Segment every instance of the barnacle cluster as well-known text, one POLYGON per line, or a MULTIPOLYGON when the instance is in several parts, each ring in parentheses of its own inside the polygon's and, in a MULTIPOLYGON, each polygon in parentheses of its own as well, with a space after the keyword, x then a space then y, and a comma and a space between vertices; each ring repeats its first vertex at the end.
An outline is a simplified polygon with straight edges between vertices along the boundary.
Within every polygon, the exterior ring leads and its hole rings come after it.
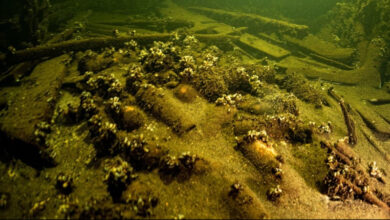
POLYGON ((36 143, 41 144, 41 145, 46 143, 45 142, 47 136, 51 131, 51 125, 48 123, 43 121, 38 123, 37 123, 35 127, 34 135, 36 143))
POLYGON ((160 168, 159 172, 167 176, 175 176, 180 172, 180 168, 178 159, 174 156, 168 155, 161 159, 160 168))
POLYGON ((241 102, 242 100, 242 95, 238 93, 234 93, 236 94, 231 94, 227 95, 225 94, 221 97, 219 98, 215 101, 216 105, 224 105, 224 106, 228 105, 230 107, 237 107, 237 104, 241 102))
POLYGON ((245 65, 245 67, 238 64, 233 63, 232 67, 228 70, 230 74, 226 75, 225 74, 225 79, 228 85, 230 91, 241 91, 247 93, 252 93, 252 89, 251 85, 249 81, 252 75, 256 74, 256 72, 254 71, 250 71, 245 65))
POLYGON ((136 50, 138 47, 138 43, 136 41, 132 40, 129 41, 124 43, 124 44, 128 49, 132 50, 136 50))
MULTIPOLYGON (((164 84, 171 88, 176 86, 180 82, 194 86, 204 97, 213 102, 225 94, 234 94, 240 92, 250 93, 261 97, 268 93, 273 93, 273 87, 268 85, 268 81, 273 82, 273 78, 274 72, 273 68, 255 65, 256 66, 240 66, 235 64, 231 69, 227 70, 220 65, 220 57, 223 53, 216 47, 209 47, 198 54, 184 50, 171 42, 165 43, 159 42, 155 42, 153 47, 148 50, 143 50, 139 51, 140 62, 141 66, 137 64, 128 67, 126 86, 127 90, 134 94, 141 88, 143 84, 151 83, 156 85, 160 85, 164 84)), ((191 37, 187 37, 183 44, 186 45, 185 42, 190 41, 191 37)))
POLYGON ((120 35, 120 33, 118 29, 114 29, 113 32, 113 36, 115 37, 119 37, 120 35))
POLYGON ((91 93, 86 91, 84 91, 81 93, 80 100, 79 110, 81 117, 89 118, 97 112, 97 106, 94 99, 93 98, 91 93))
POLYGON ((119 116, 121 112, 121 108, 122 104, 119 97, 115 96, 115 97, 110 98, 107 103, 108 105, 108 110, 111 114, 115 116, 119 116))
POLYGON ((114 97, 116 96, 120 96, 120 95, 122 91, 122 86, 118 79, 116 79, 114 75, 110 74, 111 75, 103 75, 93 76, 88 79, 86 83, 88 87, 89 90, 99 95, 104 98, 114 97))
POLYGON ((230 91, 242 91, 251 95, 262 98, 267 95, 274 96, 278 93, 275 87, 274 83, 276 83, 275 76, 276 72, 274 68, 270 66, 264 66, 259 64, 255 65, 248 65, 242 66, 243 65, 239 63, 232 65, 228 73, 230 74, 224 75, 230 91))
POLYGON ((98 155, 102 156, 104 155, 111 154, 116 154, 118 150, 117 125, 108 121, 103 121, 102 117, 100 115, 96 114, 88 120, 88 124, 90 128, 90 134, 92 138, 92 142, 93 142, 98 155))
POLYGON ((184 180, 189 179, 193 172, 195 168, 196 164, 196 162, 200 160, 199 156, 193 155, 192 156, 190 152, 183 152, 178 158, 174 156, 170 155, 165 155, 167 156, 162 157, 159 168, 159 172, 161 176, 165 178, 166 181, 170 181, 177 176, 180 180, 184 180))
POLYGON ((181 154, 178 159, 182 167, 182 170, 186 170, 189 171, 193 170, 196 162, 196 161, 200 159, 195 155, 191 155, 191 153, 189 152, 185 152, 181 154))
MULTIPOLYGON (((237 198, 240 193, 244 190, 244 187, 239 183, 233 183, 230 187, 230 192, 229 190, 228 196, 232 197, 233 199, 237 198)), ((245 197, 244 201, 241 201, 241 203, 247 203, 251 201, 252 199, 252 198, 248 196, 246 197, 245 197)))
POLYGON ((106 173, 104 180, 108 186, 108 190, 115 201, 119 200, 122 194, 122 193, 133 180, 137 178, 137 176, 134 172, 132 167, 125 161, 120 157, 113 157, 115 158, 105 160, 105 164, 104 169, 106 173))
POLYGON ((29 211, 29 215, 32 217, 35 217, 36 216, 46 208, 47 200, 41 200, 43 201, 36 202, 29 211))
POLYGON ((269 138, 266 131, 265 130, 259 131, 253 130, 249 130, 251 131, 248 131, 247 135, 244 136, 243 139, 246 143, 251 143, 255 141, 260 140, 263 142, 267 143, 269 139, 269 138))
POLYGON ((253 202, 253 197, 249 195, 248 194, 245 190, 244 186, 237 182, 230 186, 230 190, 228 194, 228 196, 232 198, 235 202, 236 200, 237 205, 242 206, 243 206, 254 203, 253 202))
POLYGON ((131 204, 132 206, 133 211, 139 216, 144 217, 148 217, 152 215, 153 214, 152 209, 155 208, 158 204, 158 198, 154 196, 148 195, 137 195, 129 194, 125 199, 125 203, 127 204, 131 204))
POLYGON ((102 126, 103 124, 103 120, 101 115, 99 114, 95 114, 89 119, 87 123, 89 127, 89 130, 90 134, 92 137, 100 135, 99 134, 99 130, 102 126))
POLYGON ((180 58, 179 57, 179 48, 173 45, 173 43, 171 42, 163 43, 165 42, 154 42, 154 46, 149 49, 149 51, 143 50, 141 51, 140 56, 140 60, 143 65, 145 70, 148 72, 152 72, 152 73, 170 69, 173 62, 177 62, 180 58))
POLYGON ((263 97, 265 95, 264 92, 264 82, 263 82, 260 80, 258 75, 252 75, 249 79, 249 83, 252 89, 252 93, 257 96, 259 97, 263 97))
MULTIPOLYGON (((281 179, 283 175, 283 171, 282 168, 278 167, 274 167, 272 170, 272 172, 275 176, 276 177, 280 179, 281 179)), ((281 162, 283 162, 283 159, 279 154, 276 159, 281 162)))
POLYGON ((277 187, 270 188, 267 192, 267 197, 270 201, 274 201, 278 200, 281 196, 283 191, 282 190, 280 187, 280 185, 275 186, 277 187))
POLYGON ((379 169, 376 163, 376 161, 372 161, 371 163, 370 161, 368 168, 369 166, 369 170, 368 171, 371 177, 377 178, 379 181, 384 182, 383 175, 382 171, 379 169))
MULTIPOLYGON (((345 179, 348 179, 349 172, 349 168, 350 167, 347 166, 343 167, 336 167, 331 169, 331 170, 327 176, 324 181, 327 187, 327 194, 331 199, 336 200, 341 200, 354 199, 355 197, 355 192, 353 188, 345 182, 345 179)), ((363 188, 367 187, 367 183, 361 182, 363 188)), ((331 163, 334 159, 330 157, 328 159, 328 163, 331 163)))
POLYGON ((273 142, 271 142, 265 130, 258 131, 254 130, 250 130, 247 134, 236 138, 237 142, 237 149, 241 151, 246 158, 258 169, 266 173, 278 182, 282 177, 283 173, 281 167, 283 162, 282 157, 278 153, 273 146, 273 142))
POLYGON ((112 123, 105 121, 99 129, 98 132, 99 132, 98 141, 100 142, 108 145, 112 145, 116 139, 117 127, 115 123, 112 123))
POLYGON ((243 186, 239 183, 238 182, 233 184, 232 184, 230 188, 230 190, 228 194, 230 196, 234 198, 236 198, 240 192, 241 191, 243 190, 243 186))
POLYGON ((238 74, 242 76, 246 76, 248 74, 245 67, 240 66, 236 68, 237 75, 238 74))
POLYGON ((141 86, 145 77, 145 75, 143 71, 142 66, 136 65, 131 65, 126 76, 127 76, 126 83, 126 88, 130 93, 135 94, 141 86))
POLYGON ((317 129, 318 129, 319 133, 324 134, 328 134, 332 132, 332 124, 329 120, 327 123, 328 124, 323 124, 319 125, 317 129))
POLYGON ((219 59, 219 57, 214 55, 210 53, 207 53, 204 57, 203 62, 199 66, 199 70, 202 71, 210 71, 213 69, 211 68, 216 66, 219 59))
POLYGON ((313 131, 310 126, 305 124, 294 115, 290 113, 283 113, 285 114, 271 115, 266 115, 266 121, 267 125, 266 125, 268 133, 272 133, 273 137, 284 138, 293 143, 311 143, 312 141, 313 131))
POLYGON ((130 140, 126 137, 122 141, 123 149, 125 157, 137 170, 152 170, 158 166, 161 158, 164 153, 160 147, 149 144, 144 139, 143 134, 130 140))
POLYGON ((340 158, 340 156, 331 151, 326 159, 326 163, 329 169, 328 173, 324 180, 325 185, 327 190, 327 194, 331 199, 336 200, 345 200, 358 198, 362 198, 363 194, 367 193, 369 189, 369 180, 363 175, 361 171, 358 171, 354 164, 349 164, 340 158))
POLYGON ((231 186, 226 198, 226 202, 229 206, 229 210, 232 212, 232 216, 239 219, 265 219, 270 217, 267 212, 264 208, 261 201, 257 197, 255 192, 252 191, 250 187, 238 182, 234 182, 231 186))
POLYGON ((179 63, 180 69, 182 69, 183 70, 187 68, 195 69, 196 67, 196 65, 195 60, 193 56, 186 55, 186 56, 181 57, 180 61, 179 59, 179 63))
POLYGON ((179 75, 183 80, 184 81, 189 81, 194 78, 195 72, 193 68, 189 67, 185 68, 184 67, 183 71, 180 72, 179 75))
POLYGON ((192 35, 189 35, 185 37, 183 41, 184 46, 188 48, 190 48, 197 45, 199 42, 197 38, 196 40, 196 37, 192 35))
POLYGON ((179 61, 179 68, 178 70, 179 74, 178 74, 181 78, 182 81, 186 82, 190 82, 194 77, 195 76, 196 64, 195 60, 193 56, 185 55, 184 57, 183 55, 179 61))

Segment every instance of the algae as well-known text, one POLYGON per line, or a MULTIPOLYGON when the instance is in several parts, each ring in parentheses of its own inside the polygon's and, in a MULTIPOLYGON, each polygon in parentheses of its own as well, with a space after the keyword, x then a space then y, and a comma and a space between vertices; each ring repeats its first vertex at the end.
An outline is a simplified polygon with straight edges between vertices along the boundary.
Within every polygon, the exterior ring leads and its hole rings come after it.
MULTIPOLYGON (((388 58, 385 13, 388 9, 384 1, 316 2, 326 8, 335 5, 326 15, 323 9, 305 15, 290 17, 289 13, 282 15, 282 1, 267 3, 270 8, 256 9, 251 0, 233 9, 237 4, 230 0, 216 8, 217 2, 155 1, 67 1, 52 1, 54 13, 35 20, 43 26, 28 31, 49 30, 53 35, 33 35, 31 40, 36 46, 28 48, 21 42, 2 51, 0 57, 2 71, 0 94, 0 172, 0 218, 202 218, 389 218, 389 121, 387 75, 388 58), (303 22, 302 18, 320 12, 325 15, 322 19, 303 22), (313 23, 320 24, 325 18, 329 22, 314 28, 313 23), (50 27, 63 20, 63 27, 50 27), (280 4, 280 11, 270 6, 280 4)), ((314 7, 312 3, 301 6, 314 7)))

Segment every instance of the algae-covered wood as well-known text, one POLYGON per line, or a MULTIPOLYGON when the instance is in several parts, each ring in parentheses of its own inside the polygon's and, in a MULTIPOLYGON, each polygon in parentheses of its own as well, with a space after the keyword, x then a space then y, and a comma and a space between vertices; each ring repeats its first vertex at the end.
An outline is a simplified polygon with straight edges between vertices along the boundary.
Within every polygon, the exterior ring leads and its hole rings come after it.
POLYGON ((286 35, 282 38, 285 40, 290 43, 294 44, 306 50, 308 50, 319 55, 326 57, 330 59, 336 60, 348 63, 352 60, 353 53, 356 51, 352 48, 342 48, 338 47, 331 43, 325 41, 311 34, 302 39, 293 38, 293 37, 286 35))
POLYGON ((241 0, 182 0, 82 1, 72 0, 52 1, 51 15, 33 18, 30 31, 43 36, 42 41, 30 44, 27 37, 9 39, 22 24, 42 10, 46 13, 48 8, 35 8, 36 4, 46 0, 28 0, 29 6, 19 2, 7 2, 5 8, 21 10, 14 13, 1 11, 11 19, 0 20, 0 26, 6 30, 0 34, 0 67, 2 71, 0 95, 0 218, 105 219, 224 219, 235 218, 248 219, 279 218, 283 219, 346 218, 389 219, 390 201, 390 133, 388 40, 385 22, 385 0, 336 1, 241 0), (382 17, 369 16, 374 11, 382 17), (358 29, 356 34, 348 33, 358 29))
POLYGON ((253 35, 247 33, 240 35, 240 42, 252 48, 253 48, 266 55, 279 60, 289 55, 290 53, 291 52, 275 45, 269 43, 253 35))
POLYGON ((305 25, 301 25, 295 24, 280 20, 264 17, 259 15, 244 13, 234 12, 217 9, 206 8, 202 7, 192 7, 191 9, 198 12, 203 13, 219 21, 228 23, 232 25, 239 26, 245 26, 253 28, 268 33, 272 32, 285 33, 289 34, 293 36, 297 36, 301 37, 308 34, 309 27, 305 25))

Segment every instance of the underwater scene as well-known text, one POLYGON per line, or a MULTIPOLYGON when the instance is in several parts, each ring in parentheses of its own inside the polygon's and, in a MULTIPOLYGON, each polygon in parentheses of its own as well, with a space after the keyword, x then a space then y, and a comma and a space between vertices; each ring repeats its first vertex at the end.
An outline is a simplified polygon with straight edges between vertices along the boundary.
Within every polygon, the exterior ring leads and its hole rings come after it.
POLYGON ((0 0, 0 219, 390 219, 390 0, 69 0, 0 0))

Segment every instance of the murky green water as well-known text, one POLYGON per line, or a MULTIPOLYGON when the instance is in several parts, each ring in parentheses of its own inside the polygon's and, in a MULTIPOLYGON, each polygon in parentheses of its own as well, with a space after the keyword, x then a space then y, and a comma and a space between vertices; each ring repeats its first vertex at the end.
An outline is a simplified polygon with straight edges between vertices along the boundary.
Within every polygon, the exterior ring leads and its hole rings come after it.
POLYGON ((252 218, 370 218, 390 218, 390 65, 390 2, 386 0, 244 0, 24 0, 16 1, 0 0, 0 218, 199 218, 203 219, 252 218))

